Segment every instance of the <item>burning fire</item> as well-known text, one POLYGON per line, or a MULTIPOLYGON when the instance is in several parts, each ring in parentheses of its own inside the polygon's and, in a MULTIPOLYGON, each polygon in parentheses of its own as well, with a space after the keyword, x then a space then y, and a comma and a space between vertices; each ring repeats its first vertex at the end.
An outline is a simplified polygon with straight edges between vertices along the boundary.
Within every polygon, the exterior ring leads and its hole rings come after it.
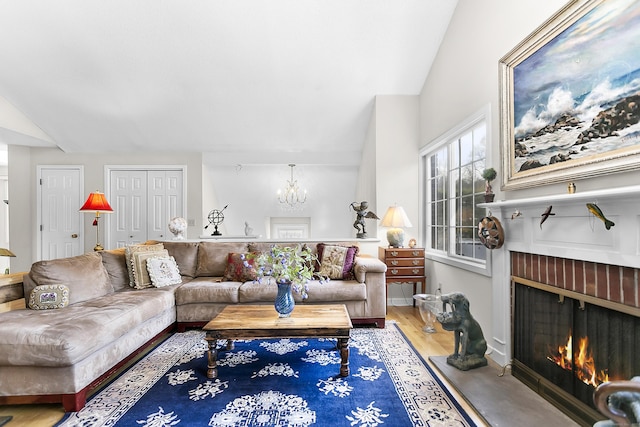
POLYGON ((588 337, 583 337, 579 339, 578 347, 578 351, 574 353, 572 339, 572 334, 570 330, 566 345, 562 346, 558 346, 556 355, 547 356, 547 359, 555 363, 562 368, 566 370, 570 370, 574 372, 577 378, 586 384, 596 387, 601 383, 609 381, 608 370, 597 370, 593 356, 592 351, 588 349, 588 337))

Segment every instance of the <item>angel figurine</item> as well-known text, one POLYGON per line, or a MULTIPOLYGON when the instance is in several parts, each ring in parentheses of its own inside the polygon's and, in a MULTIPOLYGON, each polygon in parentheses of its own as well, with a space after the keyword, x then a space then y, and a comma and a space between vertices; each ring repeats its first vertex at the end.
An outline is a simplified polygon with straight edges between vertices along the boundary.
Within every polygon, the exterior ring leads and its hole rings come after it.
POLYGON ((379 219, 375 213, 368 211, 368 202, 362 201, 359 205, 355 202, 351 203, 351 207, 356 213, 357 217, 353 225, 354 228, 358 231, 356 237, 359 238, 366 238, 367 236, 364 218, 375 219, 379 219))

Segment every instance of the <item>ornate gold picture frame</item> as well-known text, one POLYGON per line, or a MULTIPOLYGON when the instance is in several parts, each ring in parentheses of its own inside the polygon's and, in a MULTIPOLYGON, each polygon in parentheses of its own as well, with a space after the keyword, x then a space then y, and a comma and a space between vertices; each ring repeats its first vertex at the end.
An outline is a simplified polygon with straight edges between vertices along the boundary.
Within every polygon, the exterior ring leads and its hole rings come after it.
POLYGON ((508 190, 573 180, 635 169, 640 166, 640 2, 633 0, 576 0, 568 4, 500 60, 502 188, 508 190))

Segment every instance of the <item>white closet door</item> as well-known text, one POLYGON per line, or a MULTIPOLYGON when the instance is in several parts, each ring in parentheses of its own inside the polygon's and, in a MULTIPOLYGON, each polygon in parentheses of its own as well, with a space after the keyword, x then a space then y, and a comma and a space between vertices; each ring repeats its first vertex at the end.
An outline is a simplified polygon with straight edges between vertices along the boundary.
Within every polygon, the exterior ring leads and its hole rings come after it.
POLYGON ((109 218, 109 243, 107 248, 123 247, 129 244, 140 243, 150 240, 167 240, 173 237, 168 230, 168 224, 170 219, 176 216, 184 216, 183 181, 183 170, 168 169, 132 170, 114 169, 109 172, 110 182, 109 201, 114 211, 113 218, 109 218))
POLYGON ((110 198, 109 202, 114 211, 113 216, 110 220, 110 235, 108 248, 122 247, 130 244, 143 242, 147 240, 147 171, 141 170, 113 170, 110 174, 110 198))
POLYGON ((174 237, 168 230, 168 224, 171 218, 178 216, 183 216, 183 183, 182 171, 174 170, 152 170, 148 172, 148 239, 165 240, 174 237))
POLYGON ((39 259, 46 260, 80 255, 84 251, 83 220, 91 221, 92 217, 86 217, 78 211, 84 201, 82 197, 81 179, 82 171, 80 166, 74 167, 53 167, 39 167, 40 199, 39 207, 40 233, 41 238, 39 259))

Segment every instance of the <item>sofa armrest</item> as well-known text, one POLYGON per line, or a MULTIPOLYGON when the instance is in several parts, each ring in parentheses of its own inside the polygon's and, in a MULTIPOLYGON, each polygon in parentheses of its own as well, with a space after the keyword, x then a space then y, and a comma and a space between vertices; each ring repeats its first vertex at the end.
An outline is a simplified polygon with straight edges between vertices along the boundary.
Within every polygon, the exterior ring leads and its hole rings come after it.
POLYGON ((355 258, 354 273, 355 277, 357 281, 361 283, 365 283, 366 275, 368 273, 385 273, 387 269, 387 265, 377 258, 369 257, 358 256, 355 258))

